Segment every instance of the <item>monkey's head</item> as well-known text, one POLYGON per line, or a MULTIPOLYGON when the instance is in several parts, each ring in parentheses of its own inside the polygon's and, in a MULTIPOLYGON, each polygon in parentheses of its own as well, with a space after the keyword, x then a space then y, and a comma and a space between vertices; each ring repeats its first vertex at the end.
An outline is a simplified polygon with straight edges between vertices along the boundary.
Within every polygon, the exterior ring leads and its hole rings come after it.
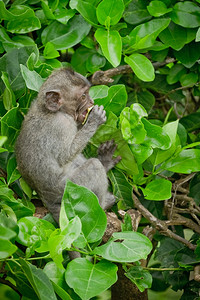
POLYGON ((59 111, 71 115, 77 123, 82 123, 85 119, 89 108, 93 106, 94 102, 89 95, 89 90, 91 85, 89 81, 83 76, 81 74, 77 73, 70 69, 66 68, 62 68, 53 72, 42 86, 39 92, 38 100, 42 106, 46 111, 51 113, 55 113, 59 111))

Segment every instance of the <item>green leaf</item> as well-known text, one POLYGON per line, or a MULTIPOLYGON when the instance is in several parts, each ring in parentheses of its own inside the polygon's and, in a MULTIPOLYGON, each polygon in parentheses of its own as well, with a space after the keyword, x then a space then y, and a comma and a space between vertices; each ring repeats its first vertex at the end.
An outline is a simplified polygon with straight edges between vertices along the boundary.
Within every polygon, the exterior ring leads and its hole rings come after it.
POLYGON ((104 55, 111 64, 115 67, 116 67, 120 64, 121 58, 122 44, 121 37, 118 32, 119 31, 111 30, 107 30, 99 28, 95 33, 95 37, 100 45, 103 53, 104 55))
POLYGON ((171 198, 171 194, 172 184, 171 182, 165 179, 155 179, 157 180, 152 180, 151 182, 147 184, 145 188, 141 188, 142 191, 144 195, 145 199, 150 200, 158 201, 162 200, 166 200, 171 198))
POLYGON ((145 144, 139 144, 141 145, 133 144, 135 145, 130 145, 130 147, 138 164, 139 165, 140 165, 153 153, 153 149, 152 149, 151 145, 145 144))
POLYGON ((43 54, 44 54, 44 58, 49 59, 55 58, 60 56, 59 52, 56 50, 55 49, 54 45, 50 42, 48 42, 45 46, 43 54))
POLYGON ((167 162, 162 165, 162 169, 163 169, 174 172, 186 174, 189 174, 193 172, 197 172, 200 171, 200 150, 198 149, 185 149, 187 150, 182 150, 176 157, 167 162))
POLYGON ((159 148, 163 150, 164 150, 168 149, 171 145, 171 142, 169 136, 164 132, 162 128, 149 122, 149 121, 144 118, 143 117, 142 122, 144 125, 145 130, 147 131, 147 135, 145 141, 149 143, 150 143, 151 147, 154 148, 159 148))
POLYGON ((82 300, 88 300, 106 290, 111 286, 117 281, 117 266, 109 262, 103 260, 97 263, 98 264, 93 264, 85 258, 77 258, 69 263, 65 275, 65 279, 68 285, 80 296, 82 300))
POLYGON ((27 88, 28 88, 35 91, 39 92, 40 88, 44 81, 40 75, 35 71, 31 71, 25 66, 21 64, 20 63, 21 72, 24 79, 26 83, 27 88))
POLYGON ((112 185, 113 191, 114 196, 116 197, 116 201, 119 202, 119 201, 122 202, 123 206, 127 208, 131 208, 133 206, 132 193, 132 186, 128 181, 124 174, 120 171, 116 169, 113 169, 109 171, 108 176, 112 185))
POLYGON ((200 26, 200 7, 195 3, 189 1, 185 1, 183 2, 179 2, 174 5, 173 10, 170 15, 170 16, 173 22, 184 27, 190 28, 194 28, 200 26))
POLYGON ((72 9, 76 9, 87 21, 93 25, 97 25, 98 23, 98 22, 96 14, 96 9, 92 2, 89 0, 84 1, 80 0, 70 0, 70 6, 72 9))
POLYGON ((3 95, 3 100, 4 106, 6 110, 10 110, 12 107, 16 105, 16 101, 15 96, 13 92, 8 78, 8 74, 6 72, 2 72, 2 74, 1 78, 5 85, 5 89, 3 95))
POLYGON ((1 259, 4 259, 12 255, 16 252, 18 248, 16 248, 18 247, 14 245, 8 240, 7 240, 0 238, 0 255, 1 259))
POLYGON ((125 86, 121 84, 119 84, 117 85, 111 86, 108 91, 108 96, 107 96, 104 98, 100 98, 95 100, 95 104, 102 105, 104 106, 104 108, 108 113, 111 112, 118 116, 123 108, 126 106, 127 98, 127 94, 125 86))
POLYGON ((188 29, 175 24, 176 23, 170 22, 169 26, 163 31, 159 34, 159 37, 162 42, 167 45, 178 51, 187 43, 191 42, 194 39, 195 35, 195 31, 192 29, 188 29))
POLYGON ((188 132, 191 132, 195 130, 200 128, 200 112, 197 112, 190 114, 180 119, 180 122, 185 128, 188 132))
POLYGON ((179 81, 182 75, 186 74, 187 73, 187 69, 181 64, 175 64, 170 70, 168 76, 167 75, 167 80, 168 84, 173 84, 179 81))
POLYGON ((35 16, 34 12, 30 7, 22 5, 16 5, 11 7, 9 11, 5 9, 5 7, 3 1, 0 1, 0 18, 6 20, 8 20, 7 26, 7 30, 13 33, 18 33, 22 34, 34 31, 41 28, 41 25, 39 19, 35 16))
POLYGON ((200 57, 200 43, 197 43, 193 42, 191 43, 186 45, 179 51, 174 51, 175 56, 185 67, 190 68, 193 66, 200 57))
POLYGON ((68 23, 67 25, 62 24, 56 21, 54 21, 44 29, 41 36, 43 44, 46 44, 47 42, 51 42, 54 46, 56 50, 62 50, 70 48, 77 44, 86 37, 89 32, 91 28, 91 25, 86 22, 81 15, 75 15, 68 23))
POLYGON ((8 161, 7 166, 7 181, 8 185, 9 185, 21 177, 21 175, 17 169, 17 164, 16 159, 15 157, 11 157, 8 161))
POLYGON ((105 85, 99 85, 97 86, 92 86, 89 91, 90 96, 93 100, 97 99, 101 99, 107 97, 108 95, 109 87, 105 85))
POLYGON ((54 292, 54 290, 50 281, 46 274, 40 269, 33 265, 20 258, 20 263, 25 274, 32 287, 40 300, 57 300, 57 298, 54 292))
MULTIPOLYGON (((130 268, 129 268, 125 275, 127 277, 137 286, 140 291, 140 292, 144 292, 145 289, 150 288, 151 288, 152 282, 152 277, 150 273, 142 268, 143 267, 138 266, 134 266, 130 268)), ((155 2, 157 2, 156 0, 155 2)))
POLYGON ((98 199, 95 194, 94 194, 88 189, 84 187, 75 184, 69 181, 67 181, 66 187, 63 196, 63 200, 67 217, 70 219, 74 218, 76 215, 80 218, 82 225, 82 231, 84 235, 88 242, 95 242, 101 239, 106 228, 106 224, 107 222, 105 213, 98 203, 98 199))
POLYGON ((107 22, 108 17, 109 19, 110 25, 114 25, 118 23, 122 16, 124 9, 124 4, 122 0, 103 0, 98 6, 96 12, 99 23, 105 26, 107 22))
POLYGON ((162 18, 164 19, 154 19, 150 21, 143 24, 137 26, 133 29, 129 35, 130 40, 129 43, 131 47, 135 50, 144 49, 151 47, 154 44, 157 37, 169 24, 170 23, 170 19, 166 19, 162 18))
POLYGON ((138 91, 135 95, 134 102, 141 104, 145 109, 147 112, 151 111, 151 110, 155 103, 155 98, 153 94, 147 90, 142 90, 144 91, 138 91))
POLYGON ((193 86, 197 83, 198 79, 198 74, 196 73, 190 72, 189 74, 185 74, 181 76, 180 81, 181 85, 184 86, 193 86))
POLYGON ((131 232, 117 232, 113 233, 112 238, 105 244, 101 246, 95 248, 93 252, 96 254, 101 256, 106 259, 111 261, 123 263, 124 262, 133 262, 137 261, 141 259, 145 259, 150 252, 152 248, 152 245, 149 239, 145 236, 144 235, 137 232, 133 232, 129 231, 131 232))
POLYGON ((148 2, 143 0, 134 0, 130 2, 130 3, 126 8, 124 12, 124 20, 128 23, 133 25, 137 25, 138 24, 143 23, 151 19, 151 17, 148 12, 147 7, 148 2))
POLYGON ((155 77, 154 70, 154 68, 151 62, 143 55, 138 53, 135 53, 128 57, 126 55, 125 59, 124 59, 127 64, 129 64, 132 69, 138 78, 142 80, 143 81, 153 81, 155 77))
POLYGON ((161 1, 151 1, 149 5, 147 7, 148 10, 151 15, 155 17, 159 17, 173 10, 170 8, 168 9, 166 5, 166 4, 161 1))
POLYGON ((105 65, 106 61, 105 57, 104 57, 101 55, 97 53, 95 53, 91 55, 88 59, 86 63, 87 70, 92 73, 96 72, 97 71, 105 65))

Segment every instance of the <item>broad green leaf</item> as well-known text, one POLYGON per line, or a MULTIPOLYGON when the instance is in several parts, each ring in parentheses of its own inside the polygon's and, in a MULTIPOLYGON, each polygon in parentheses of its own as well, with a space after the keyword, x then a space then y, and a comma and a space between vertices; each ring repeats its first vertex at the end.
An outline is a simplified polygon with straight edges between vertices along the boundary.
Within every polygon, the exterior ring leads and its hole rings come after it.
POLYGON ((23 178, 19 178, 21 179, 18 181, 20 181, 20 185, 23 191, 29 198, 30 200, 32 196, 32 189, 30 187, 23 178))
POLYGON ((138 164, 139 165, 140 165, 149 157, 150 157, 153 152, 153 150, 151 146, 152 145, 146 144, 142 144, 138 145, 136 144, 134 145, 130 145, 130 147, 138 164))
POLYGON ((145 236, 144 235, 137 232, 133 232, 129 231, 131 232, 117 232, 113 233, 112 238, 105 244, 94 249, 94 253, 101 256, 106 259, 111 261, 123 263, 124 262, 133 262, 137 261, 141 259, 145 259, 150 252, 152 248, 152 245, 149 239, 145 236))
POLYGON ((65 25, 66 24, 67 24, 69 20, 73 17, 74 17, 76 11, 72 9, 66 9, 66 7, 59 6, 54 13, 55 19, 61 23, 65 25))
POLYGON ((28 88, 35 91, 39 92, 40 88, 44 81, 40 75, 35 71, 31 71, 25 66, 21 64, 20 66, 22 75, 26 83, 27 88, 28 88))
POLYGON ((6 142, 7 138, 6 136, 0 136, 0 147, 3 146, 4 143, 6 142))
POLYGON ((105 85, 99 85, 97 86, 92 86, 89 91, 90 96, 93 100, 97 99, 101 99, 107 97, 108 95, 109 87, 105 85))
POLYGON ((200 41, 200 28, 197 30, 196 37, 195 41, 198 42, 200 41))
POLYGON ((100 98, 95 100, 95 104, 102 105, 103 105, 107 113, 111 112, 118 116, 123 108, 126 106, 127 98, 127 94, 125 86, 121 84, 119 84, 117 85, 111 86, 108 91, 108 96, 107 96, 104 98, 100 98))
POLYGON ((82 75, 86 75, 88 71, 86 67, 87 61, 91 55, 93 55, 95 53, 93 49, 89 49, 85 47, 79 47, 73 55, 72 57, 71 64, 75 71, 76 71, 82 74, 82 75))
POLYGON ((103 0, 98 6, 96 12, 99 23, 105 26, 107 23, 108 22, 111 24, 109 25, 114 25, 118 23, 122 16, 124 9, 124 4, 122 0, 103 0), (109 18, 109 21, 108 20, 109 18))
POLYGON ((47 276, 48 276, 51 281, 55 291, 58 296, 63 300, 73 300, 67 292, 66 290, 68 287, 66 284, 64 277, 64 271, 63 269, 59 269, 54 262, 48 262, 45 266, 43 270, 47 276))
POLYGON ((5 7, 3 1, 0 1, 0 17, 1 19, 8 20, 7 26, 7 30, 13 33, 18 33, 22 34, 30 32, 37 30, 41 28, 41 25, 39 20, 35 15, 34 11, 29 7, 24 5, 18 5, 12 6, 9 10, 9 11, 5 9, 5 7))
POLYGON ((51 258, 55 263, 59 269, 64 269, 62 263, 64 259, 63 258, 62 251, 67 248, 66 242, 67 243, 65 236, 61 234, 59 229, 57 229, 51 234, 48 240, 48 246, 51 258))
MULTIPOLYGON (((140 291, 140 292, 144 292, 145 289, 150 288, 151 288, 152 282, 152 275, 147 271, 142 268, 143 267, 138 266, 134 266, 130 268, 129 268, 125 275, 127 277, 137 286, 140 291)), ((156 0, 155 2, 157 2, 156 0)))
POLYGON ((112 185, 113 191, 114 196, 116 197, 116 201, 118 202, 120 201, 125 208, 132 208, 133 204, 132 195, 132 186, 128 181, 124 174, 120 171, 116 169, 113 169, 109 171, 108 176, 112 185))
POLYGON ((179 51, 174 51, 175 56, 185 67, 190 68, 193 66, 200 57, 200 43, 197 43, 193 42, 189 44, 187 44, 179 51))
POLYGON ((2 72, 2 74, 1 78, 5 85, 5 89, 3 95, 3 100, 4 106, 6 110, 10 110, 13 106, 16 106, 16 102, 15 95, 12 90, 8 77, 8 74, 6 72, 2 72))
POLYGON ((111 112, 108 116, 107 122, 100 127, 91 140, 92 145, 94 145, 95 149, 102 143, 106 141, 114 139, 115 142, 118 146, 115 152, 115 156, 121 156, 122 159, 117 165, 118 168, 125 171, 126 173, 131 175, 136 174, 134 175, 138 174, 138 168, 133 155, 128 145, 124 140, 120 131, 117 127, 118 118, 111 112))
POLYGON ((106 61, 105 57, 97 53, 95 53, 90 56, 89 57, 86 63, 86 67, 89 72, 93 73, 97 71, 103 67, 104 67, 104 66, 106 62, 106 61))
POLYGON ((167 45, 178 51, 187 43, 191 42, 195 37, 195 30, 182 27, 172 22, 171 22, 167 28, 159 34, 159 37, 162 42, 167 45))
POLYGON ((100 45, 103 53, 104 55, 111 64, 115 67, 116 67, 120 64, 121 58, 122 44, 121 37, 118 32, 119 31, 113 30, 107 30, 99 28, 95 33, 95 37, 100 45))
POLYGON ((184 86, 193 86, 197 83, 198 79, 198 74, 193 72, 188 73, 190 74, 185 74, 181 76, 180 81, 181 85, 184 86))
POLYGON ((170 8, 168 9, 166 5, 166 4, 161 1, 151 1, 149 5, 147 7, 148 10, 151 15, 155 17, 159 17, 165 14, 170 12, 171 11, 173 10, 170 8))
POLYGON ((50 281, 46 274, 44 273, 42 269, 40 269, 33 265, 20 258, 20 263, 25 275, 27 275, 26 276, 32 287, 40 300, 57 300, 57 298, 54 292, 54 290, 50 281))
POLYGON ((14 144, 20 129, 23 118, 17 107, 14 107, 3 116, 1 120, 1 134, 8 137, 7 138, 7 139, 5 143, 4 142, 4 147, 8 149, 9 150, 13 150, 14 144))
POLYGON ((188 132, 191 132, 195 130, 200 128, 200 112, 197 112, 190 114, 180 119, 180 122, 185 128, 188 132))
POLYGON ((59 52, 56 49, 55 51, 54 45, 50 42, 48 42, 45 46, 43 54, 44 54, 44 58, 49 59, 55 58, 60 56, 59 52))
POLYGON ((144 125, 145 130, 147 131, 147 135, 145 141, 149 143, 150 143, 151 147, 154 148, 159 148, 163 150, 164 150, 168 149, 171 145, 171 142, 169 136, 164 132, 162 128, 149 122, 149 121, 144 118, 143 117, 142 121, 144 125))
POLYGON ((18 241, 23 245, 27 247, 34 247, 35 250, 40 253, 45 252, 49 250, 48 244, 48 240, 49 236, 55 229, 55 227, 49 222, 45 220, 39 219, 35 217, 23 217, 25 218, 21 218, 18 222, 19 230, 18 241))
POLYGON ((140 0, 134 0, 130 2, 130 3, 126 8, 124 12, 124 20, 128 23, 133 25, 137 25, 138 24, 143 23, 151 19, 151 17, 147 9, 148 1, 140 0))
POLYGON ((130 65, 130 66, 138 78, 142 80, 143 81, 153 81, 155 77, 154 70, 154 68, 150 60, 143 55, 138 53, 135 53, 128 57, 127 55, 125 58, 125 62, 130 65))
POLYGON ((182 2, 179 2, 174 5, 173 10, 170 15, 170 16, 173 22, 184 27, 190 28, 194 28, 200 26, 200 8, 197 4, 190 1, 186 1, 182 2))
POLYGON ((153 94, 147 90, 141 90, 143 91, 139 91, 135 93, 135 96, 133 102, 141 104, 146 110, 147 112, 151 111, 151 110, 155 103, 155 98, 153 94))
POLYGON ((86 22, 81 15, 75 15, 68 23, 67 25, 62 24, 56 21, 54 21, 43 30, 42 35, 41 34, 43 44, 46 44, 47 42, 51 42, 54 46, 56 50, 61 50, 70 48, 77 44, 86 37, 89 32, 91 28, 91 25, 86 22))
POLYGON ((0 238, 0 255, 1 259, 4 259, 12 255, 16 252, 18 248, 16 248, 18 247, 14 245, 8 240, 7 240, 0 238))
POLYGON ((96 9, 92 2, 89 0, 84 1, 80 0, 70 0, 70 6, 72 9, 76 9, 87 21, 93 25, 97 25, 98 23, 98 22, 96 14, 96 9))
POLYGON ((75 184, 69 181, 67 181, 66 187, 63 196, 63 200, 67 216, 70 220, 77 215, 80 219, 82 224, 82 231, 84 235, 88 242, 95 242, 101 239, 104 232, 106 228, 106 224, 107 222, 105 213, 98 203, 98 199, 95 194, 94 194, 88 189, 84 187, 75 184))
POLYGON ((163 169, 174 172, 186 174, 189 174, 193 172, 197 172, 200 171, 200 150, 198 149, 185 149, 187 150, 182 150, 176 157, 167 162, 162 165, 162 169, 163 169))
POLYGON ((173 84, 179 81, 182 75, 186 74, 187 73, 187 69, 181 64, 176 64, 170 69, 169 73, 167 77, 167 81, 169 84, 173 84))
POLYGON ((68 285, 80 296, 82 300, 88 300, 106 290, 111 286, 117 281, 117 266, 111 263, 103 260, 95 264, 92 263, 85 258, 77 258, 69 263, 65 275, 65 279, 68 285))
POLYGON ((0 237, 1 239, 6 241, 7 240, 11 240, 15 238, 17 234, 16 233, 16 232, 7 227, 0 225, 0 237))
POLYGON ((159 179, 153 180, 149 183, 147 184, 145 188, 141 188, 142 191, 144 195, 145 199, 149 200, 153 200, 157 201, 162 200, 166 200, 171 198, 171 194, 172 184, 171 182, 167 180, 162 178, 163 179, 159 179))
POLYGON ((17 169, 16 157, 15 159, 15 157, 11 157, 8 161, 7 166, 7 181, 8 185, 9 185, 21 177, 21 175, 17 169))
POLYGON ((130 45, 134 50, 145 49, 151 47, 154 43, 158 35, 169 25, 170 21, 170 19, 153 19, 153 20, 137 26, 133 29, 129 35, 130 41, 130 45))

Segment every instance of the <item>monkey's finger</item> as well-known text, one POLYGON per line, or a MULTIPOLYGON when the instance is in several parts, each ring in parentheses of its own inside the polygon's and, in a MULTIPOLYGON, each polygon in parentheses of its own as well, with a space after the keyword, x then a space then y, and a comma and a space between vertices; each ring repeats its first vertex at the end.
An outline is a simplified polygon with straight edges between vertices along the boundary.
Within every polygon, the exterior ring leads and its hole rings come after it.
POLYGON ((121 156, 117 156, 114 160, 113 158, 114 163, 116 164, 120 162, 122 158, 121 156))

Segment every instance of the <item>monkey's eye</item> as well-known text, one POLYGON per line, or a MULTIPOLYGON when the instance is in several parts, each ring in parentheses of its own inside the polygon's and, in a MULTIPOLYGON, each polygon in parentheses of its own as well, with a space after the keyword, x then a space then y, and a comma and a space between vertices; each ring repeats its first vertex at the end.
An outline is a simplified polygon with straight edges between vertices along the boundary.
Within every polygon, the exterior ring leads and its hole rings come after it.
POLYGON ((85 100, 86 96, 85 92, 83 95, 82 93, 81 99, 84 100, 85 100))

